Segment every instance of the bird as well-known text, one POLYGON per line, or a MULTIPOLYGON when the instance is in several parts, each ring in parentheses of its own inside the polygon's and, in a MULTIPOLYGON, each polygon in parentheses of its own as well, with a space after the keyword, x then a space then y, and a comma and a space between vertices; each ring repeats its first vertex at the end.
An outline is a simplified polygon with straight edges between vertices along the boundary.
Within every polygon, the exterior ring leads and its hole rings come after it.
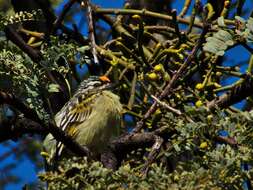
MULTIPOLYGON (((81 82, 77 90, 72 97, 55 116, 54 118, 56 126, 62 129, 67 134, 73 138, 79 144, 88 148, 92 155, 97 156, 107 149, 108 144, 111 140, 119 135, 121 123, 122 123, 122 105, 119 96, 113 93, 111 89, 113 85, 107 76, 90 76, 88 79, 81 82)), ((62 153, 69 152, 69 150, 65 151, 65 147, 62 142, 57 142, 51 134, 48 134, 43 143, 45 151, 48 155, 46 159, 47 163, 51 165, 55 162, 55 158, 68 157, 62 153)))

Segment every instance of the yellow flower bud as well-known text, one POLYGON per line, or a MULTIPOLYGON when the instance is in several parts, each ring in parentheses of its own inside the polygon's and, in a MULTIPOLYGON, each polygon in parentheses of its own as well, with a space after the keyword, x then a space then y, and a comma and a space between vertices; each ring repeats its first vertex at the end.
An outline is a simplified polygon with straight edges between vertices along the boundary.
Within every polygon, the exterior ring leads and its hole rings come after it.
POLYGON ((140 16, 136 14, 131 17, 134 19, 140 19, 140 16))
POLYGON ((170 80, 172 78, 170 76, 166 71, 163 76, 163 77, 166 82, 170 80))
POLYGON ((200 100, 199 99, 196 103, 195 101, 195 106, 197 107, 201 107, 203 104, 204 103, 200 100))
POLYGON ((233 69, 235 69, 235 71, 240 72, 240 68, 241 67, 237 66, 233 69))
POLYGON ((124 89, 127 89, 129 87, 125 84, 122 85, 124 89))
POLYGON ((50 156, 47 152, 43 151, 41 151, 40 154, 42 156, 46 158, 46 157, 50 157, 50 156))
POLYGON ((222 76, 222 73, 218 71, 216 72, 216 76, 222 76))
POLYGON ((155 48, 159 48, 161 45, 161 43, 157 43, 155 48))
POLYGON ((161 64, 159 64, 155 66, 154 69, 155 71, 159 72, 163 70, 163 65, 161 64))
POLYGON ((158 75, 157 74, 152 72, 153 73, 149 73, 148 76, 148 78, 152 80, 157 80, 158 79, 158 75))
POLYGON ((210 122, 212 121, 213 117, 213 115, 211 114, 207 116, 207 121, 210 122))
POLYGON ((160 109, 159 108, 157 109, 156 110, 154 114, 155 115, 161 114, 162 113, 160 109))
POLYGON ((215 82, 214 84, 215 88, 220 88, 223 87, 219 84, 215 82))
POLYGON ((174 181, 179 181, 179 177, 176 173, 176 175, 174 175, 174 181))
POLYGON ((145 124, 147 125, 147 128, 151 129, 152 128, 152 124, 150 123, 145 124))
POLYGON ((178 99, 181 99, 182 98, 180 94, 178 93, 175 94, 178 99))
POLYGON ((183 49, 189 49, 190 48, 189 45, 185 44, 183 44, 179 47, 183 49))
POLYGON ((199 147, 199 148, 203 149, 207 148, 208 145, 207 142, 202 142, 199 147))
POLYGON ((143 99, 143 102, 146 103, 148 102, 148 96, 146 94, 143 99))
POLYGON ((227 8, 229 7, 230 3, 230 1, 228 0, 224 2, 224 7, 227 8))
POLYGON ((204 86, 202 83, 198 83, 197 85, 196 83, 195 89, 200 90, 201 90, 205 87, 204 86))
POLYGON ((182 60, 184 59, 184 55, 180 53, 177 54, 179 59, 182 60))

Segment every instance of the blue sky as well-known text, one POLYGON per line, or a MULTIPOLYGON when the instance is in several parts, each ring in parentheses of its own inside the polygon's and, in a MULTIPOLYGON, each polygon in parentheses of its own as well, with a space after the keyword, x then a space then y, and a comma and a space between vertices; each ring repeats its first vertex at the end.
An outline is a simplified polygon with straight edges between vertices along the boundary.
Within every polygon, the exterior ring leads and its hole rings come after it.
MULTIPOLYGON (((22 182, 16 185, 9 185, 6 189, 6 190, 10 190, 21 189, 21 188, 25 183, 29 183, 35 180, 36 180, 36 172, 33 165, 32 164, 28 159, 24 158, 23 160, 19 162, 19 166, 12 173, 16 174, 22 178, 22 182)), ((239 62, 248 60, 250 55, 247 51, 237 47, 230 50, 225 54, 229 57, 228 58, 225 64, 228 65, 235 64, 239 62)), ((123 2, 123 0, 93 0, 92 2, 101 6, 102 7, 106 8, 110 8, 121 7, 123 2)), ((9 158, 0 163, 0 168, 6 164, 9 163, 15 162, 14 157, 15 156, 10 156, 9 158)), ((181 10, 183 0, 179 1, 175 1, 177 2, 173 5, 173 7, 179 9, 177 10, 181 10)), ((253 6, 253 2, 249 0, 247 0, 245 6, 246 7, 252 8, 253 6)), ((4 152, 8 151, 4 146, 0 145, 0 154, 1 156, 4 152)), ((231 83, 231 80, 227 80, 229 81, 224 81, 224 84, 227 84, 231 83)), ((246 67, 242 67, 241 71, 244 71, 246 67)), ((11 142, 14 147, 16 143, 12 142, 11 142)), ((3 174, 0 174, 1 178, 3 174)), ((79 18, 77 17, 77 19, 81 19, 79 18)), ((248 16, 247 14, 246 19, 248 16)))

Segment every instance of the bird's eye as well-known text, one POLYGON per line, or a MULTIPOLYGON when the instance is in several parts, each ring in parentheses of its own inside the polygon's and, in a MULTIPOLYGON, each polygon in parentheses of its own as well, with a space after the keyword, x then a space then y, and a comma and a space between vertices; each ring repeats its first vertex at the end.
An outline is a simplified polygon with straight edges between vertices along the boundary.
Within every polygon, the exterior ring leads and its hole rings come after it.
POLYGON ((97 87, 101 85, 101 82, 96 82, 95 84, 94 82, 94 87, 97 87))

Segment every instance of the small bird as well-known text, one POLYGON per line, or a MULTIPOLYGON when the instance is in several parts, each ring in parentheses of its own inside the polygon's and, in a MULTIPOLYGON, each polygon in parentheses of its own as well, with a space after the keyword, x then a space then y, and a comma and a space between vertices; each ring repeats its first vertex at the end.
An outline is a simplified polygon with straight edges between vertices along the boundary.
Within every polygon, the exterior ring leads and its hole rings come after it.
MULTIPOLYGON (((55 122, 58 128, 59 127, 69 135, 77 142, 81 145, 87 147, 93 155, 97 155, 103 152, 112 138, 118 136, 122 119, 121 114, 123 109, 118 96, 110 91, 112 84, 106 76, 96 77, 98 76, 92 76, 82 82, 73 96, 55 116, 55 122)), ((60 158, 61 154, 65 151, 64 145, 60 142, 57 142, 50 133, 45 139, 43 144, 48 155, 47 162, 51 165, 55 158, 60 158)))

